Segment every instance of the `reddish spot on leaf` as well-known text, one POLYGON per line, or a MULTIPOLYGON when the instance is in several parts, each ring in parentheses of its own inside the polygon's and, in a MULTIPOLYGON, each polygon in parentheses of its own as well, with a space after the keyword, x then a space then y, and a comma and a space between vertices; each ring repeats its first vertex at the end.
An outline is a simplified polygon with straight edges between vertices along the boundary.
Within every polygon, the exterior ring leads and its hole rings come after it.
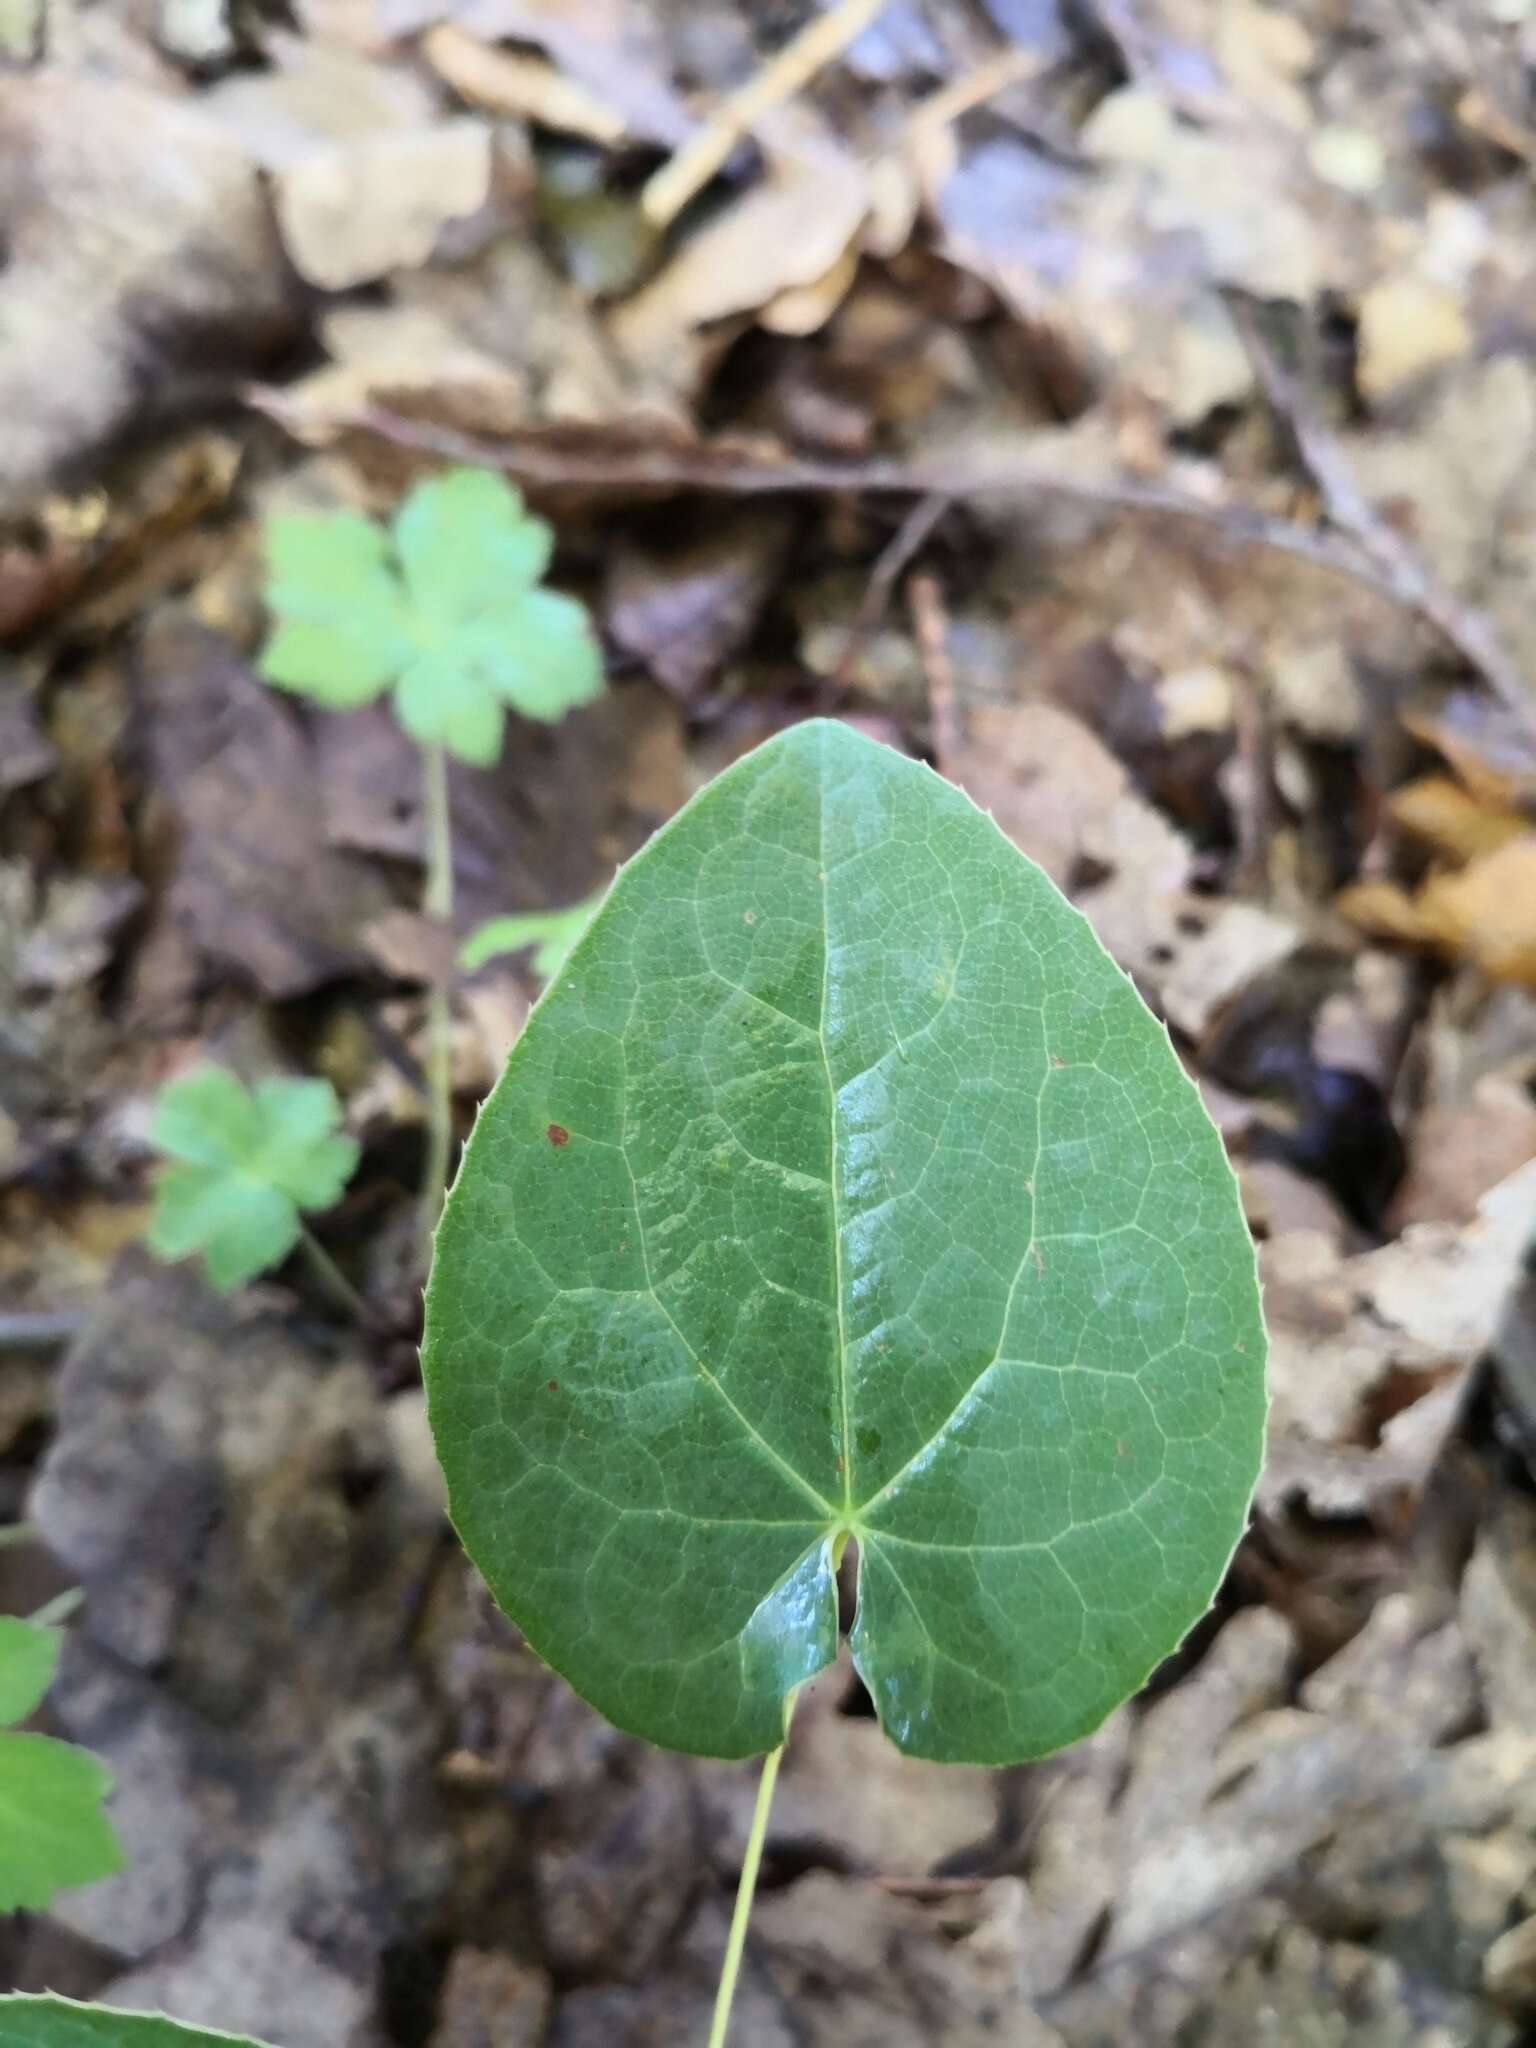
POLYGON ((546 1135, 550 1144, 558 1148, 568 1144, 570 1137, 570 1133, 567 1128, 557 1123, 550 1123, 547 1128, 546 1135))
POLYGON ((554 1379, 550 1379, 547 1383, 547 1391, 553 1392, 558 1391, 559 1382, 554 1379))

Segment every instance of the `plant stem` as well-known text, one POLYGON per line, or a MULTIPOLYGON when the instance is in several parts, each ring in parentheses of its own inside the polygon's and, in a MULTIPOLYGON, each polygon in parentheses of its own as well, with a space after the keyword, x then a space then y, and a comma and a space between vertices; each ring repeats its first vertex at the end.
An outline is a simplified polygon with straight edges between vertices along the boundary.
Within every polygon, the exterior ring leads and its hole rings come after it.
MULTIPOLYGON (((725 2048, 726 2036, 765 1839, 772 1798, 784 1749, 783 1743, 764 1758, 751 1824, 738 1885, 734 1910, 722 1966, 707 2048, 725 2048)), ((788 1712, 794 1708, 792 1695, 788 1712)))
MULTIPOLYGON (((427 1026, 428 1142, 418 1224, 420 1265, 424 1277, 430 1265, 435 1230, 445 1195, 452 1143, 451 1057, 451 1011, 449 986, 441 974, 435 973, 429 991, 427 1026)), ((428 917, 447 927, 453 914, 453 867, 446 753, 440 745, 424 748, 424 817, 427 839, 427 862, 423 908, 428 917)))
POLYGON ((333 1303, 359 1322, 366 1318, 366 1303, 308 1227, 301 1223, 299 1245, 314 1276, 333 1303))
POLYGON ((71 1587, 55 1596, 26 1618, 31 1625, 41 1627, 52 1627, 61 1624, 84 1603, 85 1593, 81 1587, 71 1587))

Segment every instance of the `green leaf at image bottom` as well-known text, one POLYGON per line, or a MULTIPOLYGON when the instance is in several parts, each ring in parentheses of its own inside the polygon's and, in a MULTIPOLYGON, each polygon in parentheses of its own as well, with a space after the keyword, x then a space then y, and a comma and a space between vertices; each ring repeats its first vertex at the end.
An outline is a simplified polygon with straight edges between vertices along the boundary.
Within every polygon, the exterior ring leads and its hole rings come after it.
MULTIPOLYGON (((114 1783, 107 1767, 85 1749, 38 1733, 19 1733, 7 1726, 0 1733, 0 1913, 46 1909, 58 1889, 88 1883, 122 1869, 123 1852, 103 1805, 114 1783)), ((12 1617, 0 1617, 0 1724, 21 1721, 38 1706, 52 1678, 62 1644, 58 1630, 12 1617)))
POLYGON ((98 2005, 80 2004, 50 1994, 38 1996, 0 1996, 0 2048, 262 2048, 247 2037, 183 2025, 160 2015, 133 2013, 98 2005))
POLYGON ((1003 1761, 1040 1755, 1089 1731, 1167 1655, 1207 1605, 1240 1534, 1259 1463, 1264 1415, 1264 1341, 1251 1247, 1223 1149, 1165 1035, 1077 912, 964 795, 922 767, 838 724, 811 721, 764 745, 705 788, 628 867, 530 1018, 478 1123, 437 1239, 424 1357, 431 1416, 458 1530, 497 1598, 541 1655, 617 1725, 681 1750, 737 1757, 781 1741, 785 1693, 832 1660, 838 1628, 834 1565, 849 1537, 859 1544, 859 1601, 851 1648, 886 1732, 906 1751, 940 1760, 1003 1761))

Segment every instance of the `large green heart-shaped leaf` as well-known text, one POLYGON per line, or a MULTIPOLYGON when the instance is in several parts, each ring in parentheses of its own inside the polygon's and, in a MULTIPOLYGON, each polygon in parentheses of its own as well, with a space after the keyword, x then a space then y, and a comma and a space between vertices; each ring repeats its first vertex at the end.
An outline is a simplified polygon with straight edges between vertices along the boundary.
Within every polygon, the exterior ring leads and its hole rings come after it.
POLYGON ((261 2043, 215 2030, 186 2026, 159 2014, 133 2013, 94 2004, 81 2004, 52 1994, 0 1996, 0 2043, 5 2048, 261 2048, 261 2043))
POLYGON ((498 1599, 540 1653, 617 1724, 679 1749, 735 1757, 779 1743, 785 1693, 832 1659, 838 1626, 833 1566, 847 1537, 859 1544, 860 1591, 851 1649, 886 1730, 903 1749, 937 1759, 999 1761, 1041 1754, 1090 1730, 1172 1648, 1209 1601, 1242 1526, 1261 1451, 1264 1347, 1251 1249, 1222 1147, 1164 1034, 1079 915, 966 797, 925 769, 839 725, 813 721, 772 741, 718 777, 625 870, 533 1014, 480 1118, 438 1236, 424 1358, 433 1425, 459 1531, 498 1599))

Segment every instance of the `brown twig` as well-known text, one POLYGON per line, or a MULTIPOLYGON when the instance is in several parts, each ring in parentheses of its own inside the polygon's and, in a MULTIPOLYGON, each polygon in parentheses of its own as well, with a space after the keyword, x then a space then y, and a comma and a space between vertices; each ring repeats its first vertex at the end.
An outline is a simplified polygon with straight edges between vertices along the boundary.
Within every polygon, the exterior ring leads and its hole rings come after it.
POLYGON ((727 441, 636 444, 618 433, 596 450, 589 432, 573 438, 564 428, 532 429, 519 437, 484 437, 416 421, 374 404, 316 414, 272 387, 250 387, 246 402, 302 439, 321 441, 349 432, 371 436, 426 459, 490 466, 533 488, 652 492, 694 490, 746 497, 797 493, 942 496, 948 498, 1006 495, 1052 497, 1117 512, 1142 513, 1186 521, 1212 530, 1237 547, 1258 546, 1282 552, 1344 577, 1365 582, 1386 597, 1395 594, 1363 558, 1336 537, 1241 506, 1205 500, 1133 477, 1077 478, 1030 456, 936 462, 842 463, 773 457, 727 441))
POLYGON ((948 617, 937 578, 930 574, 915 573, 908 581, 907 592, 914 634, 927 686, 930 714, 930 743, 938 772, 947 774, 957 755, 959 737, 956 718, 953 668, 947 647, 948 617))
POLYGON ((0 1312, 0 1355, 18 1352, 54 1352, 72 1343, 84 1324, 84 1315, 71 1312, 0 1312))
POLYGON ((707 121, 647 182, 641 193, 641 209, 658 228, 668 225, 696 193, 712 178, 763 115, 801 91, 820 69, 840 55, 884 8, 888 0, 837 0, 837 4, 814 16, 747 83, 724 100, 707 121))
POLYGON ((945 494, 933 493, 918 500, 908 512, 874 564, 842 654, 831 679, 834 689, 847 688, 859 659, 886 612, 895 584, 923 547, 952 501, 945 494))
POLYGON ((1485 614, 1450 591, 1400 532, 1390 525, 1360 490, 1339 445, 1320 420, 1298 381, 1278 360, 1251 305, 1238 294, 1228 300, 1241 337, 1270 406, 1289 431, 1300 462, 1320 493, 1331 525, 1359 551, 1378 588, 1433 629, 1524 723, 1536 722, 1536 693, 1508 654, 1485 614))
POLYGON ((1047 498, 1198 527, 1224 547, 1282 553, 1370 590, 1428 625, 1529 726, 1536 715, 1536 700, 1480 615, 1442 589, 1408 547, 1367 508, 1360 532, 1331 505, 1332 527, 1311 527, 1228 502, 1210 501, 1133 477, 1078 478, 1027 454, 942 461, 848 464, 772 458, 724 442, 642 446, 616 435, 611 447, 577 446, 563 429, 531 430, 520 437, 491 439, 411 420, 374 404, 317 416, 270 387, 247 391, 247 402, 303 439, 359 432, 429 459, 495 467, 530 487, 664 493, 693 489, 730 496, 765 496, 794 493, 938 496, 953 499, 998 495, 1047 498))

